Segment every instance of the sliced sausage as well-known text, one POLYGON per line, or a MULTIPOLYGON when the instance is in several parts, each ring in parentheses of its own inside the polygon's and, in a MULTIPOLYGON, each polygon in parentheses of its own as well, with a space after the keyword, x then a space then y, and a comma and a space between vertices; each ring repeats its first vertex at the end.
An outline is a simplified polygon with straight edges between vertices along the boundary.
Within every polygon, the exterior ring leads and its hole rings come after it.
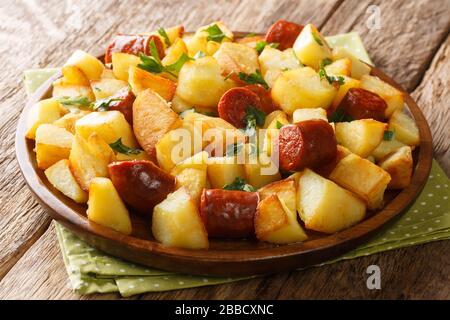
POLYGON ((265 36, 265 41, 271 43, 279 43, 278 49, 283 50, 287 49, 292 47, 296 39, 302 30, 303 26, 295 23, 284 20, 279 20, 270 27, 265 36))
POLYGON ((361 119, 373 119, 381 122, 385 121, 385 116, 384 116, 387 105, 385 101, 377 94, 361 88, 351 88, 342 100, 338 108, 342 108, 345 113, 351 117, 356 120, 361 119))
POLYGON ((134 96, 133 92, 127 87, 120 90, 115 94, 108 99, 113 99, 109 105, 111 110, 115 110, 119 111, 124 114, 126 120, 132 125, 133 121, 132 111, 132 107, 135 99, 135 94, 134 96))
POLYGON ((262 85, 258 84, 254 84, 252 85, 248 85, 244 87, 252 91, 253 92, 260 98, 262 111, 268 114, 277 109, 273 102, 272 98, 271 97, 270 91, 265 89, 262 85))
POLYGON ((105 54, 105 64, 112 63, 112 53, 116 52, 129 53, 127 54, 139 55, 139 53, 143 53, 146 55, 151 55, 150 48, 150 44, 152 40, 153 40, 158 51, 159 58, 162 59, 165 54, 164 50, 164 46, 161 40, 158 36, 154 35, 131 35, 117 34, 111 43, 108 47, 105 54))
POLYGON ((244 87, 237 87, 228 90, 221 98, 218 104, 218 109, 219 117, 225 120, 230 123, 237 128, 242 128, 246 127, 245 118, 248 106, 252 106, 263 111, 261 101, 257 94, 248 89, 244 87))
POLYGON ((168 194, 175 190, 175 178, 158 167, 152 161, 140 160, 135 160, 131 161, 124 161, 114 162, 108 165, 110 177, 116 189, 120 196, 129 206, 142 213, 151 214, 154 206, 164 200, 168 194))
POLYGON ((259 196, 257 192, 251 192, 237 191, 218 189, 206 189, 202 192, 200 207, 200 213, 209 236, 212 237, 239 238, 252 237, 254 234, 254 218, 259 200, 259 196))
POLYGON ((329 162, 336 158, 337 144, 334 131, 330 124, 323 120, 314 119, 300 122, 290 125, 283 126, 280 130, 279 137, 279 162, 281 170, 290 171, 299 171, 305 168, 316 168, 329 162))

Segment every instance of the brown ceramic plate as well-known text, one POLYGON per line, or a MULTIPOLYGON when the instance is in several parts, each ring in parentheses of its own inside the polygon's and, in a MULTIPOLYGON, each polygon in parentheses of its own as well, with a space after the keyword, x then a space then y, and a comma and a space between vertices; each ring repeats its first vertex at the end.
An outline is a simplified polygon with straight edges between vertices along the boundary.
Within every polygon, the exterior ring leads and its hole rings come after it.
MULTIPOLYGON (((210 250, 192 250, 162 246, 151 237, 151 222, 144 220, 136 215, 132 215, 134 233, 130 237, 89 221, 86 217, 86 206, 77 204, 56 190, 47 180, 42 170, 37 169, 34 147, 34 142, 25 138, 27 114, 34 103, 51 96, 53 81, 62 75, 56 75, 40 87, 23 110, 18 123, 16 135, 16 153, 18 162, 24 178, 36 197, 47 211, 49 215, 91 245, 107 253, 142 265, 181 273, 224 276, 274 273, 316 264, 341 255, 361 244, 372 236, 377 230, 402 213, 413 203, 427 181, 432 162, 432 140, 428 125, 420 109, 411 97, 395 82, 378 69, 372 68, 372 74, 405 92, 405 102, 419 129, 421 142, 419 147, 414 150, 414 171, 411 184, 399 192, 386 192, 386 205, 382 210, 370 213, 362 222, 350 228, 331 235, 308 232, 310 239, 306 242, 288 245, 277 246, 252 240, 222 240, 210 239, 210 250)), ((247 33, 241 32, 238 36, 247 33)))

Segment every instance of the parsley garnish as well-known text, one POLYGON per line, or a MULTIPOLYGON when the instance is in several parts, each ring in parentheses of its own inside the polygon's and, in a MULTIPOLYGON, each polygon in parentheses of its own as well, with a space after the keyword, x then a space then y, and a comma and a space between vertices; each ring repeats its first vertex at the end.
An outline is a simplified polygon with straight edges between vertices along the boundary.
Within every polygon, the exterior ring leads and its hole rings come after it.
POLYGON ((205 30, 208 34, 207 39, 208 41, 212 41, 216 42, 221 43, 224 38, 228 38, 219 27, 217 24, 215 24, 210 26, 206 29, 205 30))
POLYGON ((277 120, 276 124, 276 128, 279 129, 281 129, 284 125, 280 122, 277 120))
POLYGON ((255 192, 255 188, 249 184, 247 184, 245 180, 239 177, 236 177, 234 181, 230 184, 225 185, 223 188, 225 190, 234 190, 250 192, 255 192))
POLYGON ((112 148, 112 149, 119 153, 125 154, 128 155, 133 154, 135 155, 141 153, 142 151, 141 149, 133 148, 131 148, 127 146, 122 143, 121 138, 120 137, 118 140, 108 145, 112 148))
POLYGON ((244 38, 247 38, 256 36, 256 33, 249 33, 245 35, 244 38))
POLYGON ((244 118, 244 123, 246 124, 245 131, 246 135, 249 136, 253 136, 256 132, 256 127, 261 127, 264 125, 266 116, 264 112, 260 110, 253 106, 248 106, 246 110, 246 115, 244 118))
POLYGON ((62 97, 57 99, 58 102, 66 106, 76 106, 89 107, 91 104, 90 100, 87 97, 83 96, 79 96, 77 97, 62 97))
POLYGON ((323 68, 328 65, 332 64, 333 61, 329 58, 326 58, 322 60, 320 64, 320 68, 323 68))
POLYGON ((118 101, 122 101, 122 99, 120 98, 107 98, 99 100, 98 100, 90 106, 95 111, 107 111, 110 109, 111 105, 111 103, 118 101))
POLYGON ((258 53, 258 54, 262 54, 261 53, 267 45, 268 45, 273 48, 278 48, 279 44, 280 43, 269 43, 265 41, 258 41, 255 46, 255 48, 258 53))
POLYGON ((337 108, 331 115, 329 120, 331 121, 329 122, 350 122, 354 120, 351 116, 347 115, 343 109, 344 108, 337 108))
POLYGON ((199 51, 194 55, 193 59, 196 60, 204 57, 207 55, 202 51, 201 50, 199 51))
POLYGON ((394 137, 394 131, 387 130, 384 132, 383 139, 383 140, 387 141, 391 141, 394 137))
POLYGON ((251 74, 247 74, 242 72, 239 72, 239 79, 249 84, 261 84, 264 88, 268 90, 269 88, 268 84, 266 82, 262 76, 260 70, 256 70, 256 72, 251 74))
POLYGON ((164 28, 160 27, 158 30, 159 35, 164 38, 164 41, 167 47, 169 47, 171 44, 170 40, 164 28))
POLYGON ((328 75, 323 67, 321 67, 319 71, 320 80, 325 78, 329 83, 331 85, 334 83, 339 83, 337 84, 342 85, 346 82, 345 81, 344 77, 340 76, 328 75))
POLYGON ((316 42, 318 44, 321 46, 323 46, 323 43, 319 36, 314 32, 312 32, 312 36, 313 38, 316 42))
POLYGON ((244 145, 243 143, 236 143, 228 145, 227 144, 226 155, 227 156, 234 156, 240 153, 244 145))

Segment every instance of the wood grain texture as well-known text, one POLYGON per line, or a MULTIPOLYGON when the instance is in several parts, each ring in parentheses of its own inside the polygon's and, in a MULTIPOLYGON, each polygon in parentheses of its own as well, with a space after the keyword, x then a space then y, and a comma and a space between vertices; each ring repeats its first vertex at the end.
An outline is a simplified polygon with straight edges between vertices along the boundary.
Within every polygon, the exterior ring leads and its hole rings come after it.
MULTIPOLYGON (((103 47, 115 32, 144 31, 162 25, 184 24, 187 29, 192 29, 219 17, 233 28, 263 31, 274 21, 281 17, 299 22, 312 21, 328 34, 355 30, 361 33, 363 40, 376 64, 409 89, 413 89, 419 82, 441 42, 446 38, 450 17, 446 0, 414 1, 336 1, 285 1, 281 0, 255 1, 131 1, 104 0, 96 1, 84 0, 76 1, 77 6, 72 8, 63 1, 32 1, 38 4, 38 10, 27 5, 30 1, 15 0, 0 2, 0 38, 9 45, 0 47, 2 77, 0 91, 0 226, 2 250, 0 254, 0 279, 44 231, 49 224, 49 220, 31 196, 20 175, 14 157, 13 143, 17 117, 25 102, 21 71, 31 68, 61 65, 75 49, 80 48, 96 53, 98 46, 103 47), (365 23, 370 14, 366 13, 368 3, 379 3, 382 10, 382 31, 369 31, 365 23), (51 33, 52 26, 63 31, 62 40, 51 33), (70 16, 81 17, 81 27, 70 16)), ((376 255, 300 272, 285 273, 226 285, 144 295, 143 298, 155 299, 160 298, 264 298, 287 297, 323 298, 350 298, 354 285, 360 297, 368 298, 381 297, 415 298, 428 297, 448 298, 449 267, 448 254, 450 243, 446 241, 376 255), (383 287, 379 296, 364 289, 362 279, 366 267, 373 262, 382 265, 383 287)), ((78 298, 67 287, 67 277, 53 233, 51 228, 33 246, 5 278, 8 282, 0 282, 0 297, 43 298, 78 298), (32 288, 36 282, 42 289, 12 293, 20 288, 32 288)), ((426 112, 431 114, 432 104, 426 104, 443 85, 436 81, 421 84, 414 93, 426 112)), ((448 58, 435 59, 433 65, 442 66, 427 74, 429 80, 435 77, 447 81, 448 58)), ((444 137, 448 130, 448 121, 440 121, 440 117, 435 117, 434 136, 444 137)), ((449 158, 448 147, 442 146, 443 153, 436 154, 438 160, 449 158)), ((96 295, 82 298, 117 298, 117 295, 96 295)), ((439 101, 448 111, 448 94, 439 101)))
POLYGON ((421 107, 423 112, 426 117, 432 131, 434 148, 434 155, 443 168, 447 175, 450 177, 450 81, 450 37, 447 37, 446 41, 444 42, 434 58, 430 67, 427 71, 423 79, 412 95, 421 107))
POLYGON ((356 31, 360 34, 364 44, 376 66, 381 69, 409 91, 413 90, 418 84, 440 44, 446 37, 450 29, 450 6, 448 0, 417 0, 413 1, 403 0, 386 1, 382 0, 347 0, 337 9, 321 30, 326 34, 335 34, 356 31), (379 29, 370 28, 377 17, 373 10, 379 10, 379 29))

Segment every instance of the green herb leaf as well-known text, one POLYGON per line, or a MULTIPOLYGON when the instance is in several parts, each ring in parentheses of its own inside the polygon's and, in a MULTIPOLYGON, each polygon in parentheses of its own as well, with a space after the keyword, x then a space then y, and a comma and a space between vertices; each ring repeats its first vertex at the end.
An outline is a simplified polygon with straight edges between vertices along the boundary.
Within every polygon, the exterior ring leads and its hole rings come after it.
POLYGON ((107 98, 99 100, 98 100, 90 106, 95 111, 108 111, 110 108, 112 103, 118 101, 122 101, 122 99, 120 98, 107 98))
POLYGON ((122 143, 121 138, 118 139, 118 140, 108 145, 117 152, 128 155, 132 154, 136 154, 134 155, 141 153, 143 150, 135 148, 131 148, 127 146, 122 143))
POLYGON ((262 76, 260 70, 256 70, 256 72, 251 74, 247 74, 242 72, 239 72, 239 79, 249 84, 261 84, 264 88, 268 90, 269 88, 268 84, 266 82, 262 76))
POLYGON ((204 57, 207 55, 202 51, 201 50, 199 51, 194 55, 193 59, 196 60, 204 57))
POLYGON ((164 28, 160 27, 158 30, 159 35, 164 38, 164 41, 167 47, 169 47, 171 44, 170 40, 164 28))
POLYGON ((316 43, 320 45, 321 46, 323 46, 323 43, 319 36, 314 32, 312 32, 312 36, 316 43))
POLYGON ((260 110, 253 106, 248 106, 246 110, 246 117, 245 115, 244 122, 246 123, 245 132, 247 136, 251 136, 255 135, 257 126, 258 127, 262 127, 264 124, 266 116, 264 112, 260 110))
POLYGON ((320 67, 321 69, 328 65, 329 65, 333 62, 330 58, 326 58, 322 60, 320 64, 320 67))
POLYGON ((239 177, 236 177, 234 181, 230 184, 228 184, 223 187, 224 190, 234 190, 250 192, 254 192, 256 191, 254 187, 249 184, 247 184, 245 180, 239 177))
POLYGON ((224 38, 228 38, 219 27, 217 24, 213 24, 215 25, 210 26, 205 30, 208 34, 207 39, 208 41, 212 41, 220 43, 222 42, 224 38))
POLYGON ((277 120, 276 124, 276 128, 279 129, 281 129, 284 125, 280 122, 277 120))
POLYGON ((278 48, 279 44, 280 43, 269 43, 265 41, 258 41, 255 46, 255 48, 258 53, 258 54, 262 54, 261 53, 267 45, 268 45, 273 48, 278 48))
POLYGON ((152 57, 160 64, 161 64, 160 58, 159 55, 158 50, 155 43, 153 39, 150 42, 150 52, 152 57))
POLYGON ((141 62, 142 63, 138 64, 138 67, 149 72, 157 74, 160 73, 164 71, 164 67, 161 63, 161 62, 157 60, 152 56, 148 56, 142 53, 139 56, 141 60, 141 62))
POLYGON ((66 106, 77 106, 88 107, 92 104, 91 103, 87 97, 83 96, 80 96, 76 97, 66 97, 58 98, 57 101, 62 104, 66 106))
POLYGON ((328 75, 323 67, 321 67, 318 74, 319 74, 321 80, 325 78, 329 83, 331 85, 334 83, 339 83, 337 84, 341 85, 345 84, 345 80, 344 77, 340 76, 328 75))
POLYGON ((227 145, 226 154, 226 156, 234 156, 239 154, 244 146, 244 144, 242 143, 235 143, 233 144, 227 145))
POLYGON ((391 141, 394 137, 394 131, 387 130, 384 132, 383 139, 383 140, 387 141, 391 141))
POLYGON ((175 72, 178 73, 186 62, 190 60, 194 60, 194 59, 189 57, 189 56, 184 53, 182 53, 182 54, 178 60, 174 63, 163 67, 165 71, 171 73, 171 72, 175 72))
POLYGON ((249 33, 245 35, 244 38, 247 38, 256 36, 256 33, 249 33))
POLYGON ((354 120, 351 116, 347 115, 344 111, 343 108, 337 108, 331 115, 329 119, 331 123, 332 122, 350 122, 354 120))

